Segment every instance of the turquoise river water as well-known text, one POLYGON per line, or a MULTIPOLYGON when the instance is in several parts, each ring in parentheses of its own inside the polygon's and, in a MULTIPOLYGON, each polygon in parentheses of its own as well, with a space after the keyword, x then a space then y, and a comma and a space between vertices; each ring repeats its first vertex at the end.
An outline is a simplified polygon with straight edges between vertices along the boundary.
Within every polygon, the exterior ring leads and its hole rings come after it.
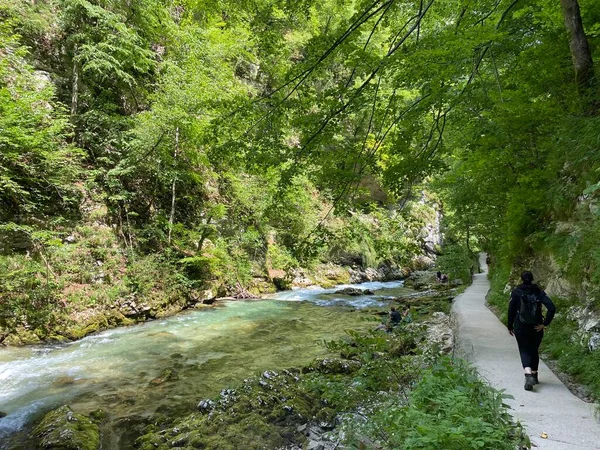
POLYGON ((68 403, 76 412, 86 414, 98 409, 106 411, 110 420, 102 432, 115 435, 107 440, 113 443, 110 448, 116 448, 128 424, 139 422, 150 415, 192 412, 200 399, 213 396, 223 389, 264 370, 300 366, 328 353, 321 342, 343 336, 345 330, 373 327, 376 315, 360 313, 366 309, 382 310, 389 306, 389 298, 410 292, 402 287, 402 281, 339 286, 334 289, 300 289, 273 294, 261 300, 243 301, 222 301, 214 308, 187 311, 171 317, 142 324, 100 332, 73 343, 0 349, 0 410, 7 415, 0 420, 0 450, 31 449, 30 425, 51 409, 68 403), (351 297, 332 293, 340 288, 349 286, 374 290, 374 295, 351 297), (168 370, 171 378, 164 377, 168 370))

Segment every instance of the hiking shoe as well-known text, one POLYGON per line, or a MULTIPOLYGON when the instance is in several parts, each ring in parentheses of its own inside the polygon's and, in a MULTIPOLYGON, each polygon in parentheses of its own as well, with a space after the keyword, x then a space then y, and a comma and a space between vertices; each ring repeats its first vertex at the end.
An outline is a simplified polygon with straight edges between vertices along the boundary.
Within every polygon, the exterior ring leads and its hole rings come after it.
POLYGON ((535 380, 533 374, 525 374, 525 382, 524 389, 528 391, 530 391, 532 390, 534 385, 535 385, 535 380))
POLYGON ((538 373, 534 373, 536 374, 532 374, 534 379, 534 385, 535 385, 539 384, 538 375, 538 373))

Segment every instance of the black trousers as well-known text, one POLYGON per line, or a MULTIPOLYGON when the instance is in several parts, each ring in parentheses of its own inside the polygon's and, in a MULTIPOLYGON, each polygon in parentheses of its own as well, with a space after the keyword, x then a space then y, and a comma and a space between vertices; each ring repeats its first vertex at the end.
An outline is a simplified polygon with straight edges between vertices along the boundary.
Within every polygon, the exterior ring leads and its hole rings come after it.
POLYGON ((517 341, 523 368, 530 367, 534 371, 538 371, 539 361, 539 347, 543 338, 544 332, 542 331, 537 331, 532 327, 514 328, 514 334, 517 341))

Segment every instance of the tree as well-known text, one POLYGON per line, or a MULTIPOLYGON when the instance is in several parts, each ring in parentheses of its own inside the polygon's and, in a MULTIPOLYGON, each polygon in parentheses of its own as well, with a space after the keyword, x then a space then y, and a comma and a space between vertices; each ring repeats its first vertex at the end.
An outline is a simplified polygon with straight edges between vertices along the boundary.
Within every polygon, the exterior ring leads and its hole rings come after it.
POLYGON ((569 39, 569 45, 575 71, 575 80, 581 90, 587 93, 594 83, 594 72, 593 61, 591 52, 587 37, 584 30, 579 4, 577 0, 561 0, 561 6, 569 39))

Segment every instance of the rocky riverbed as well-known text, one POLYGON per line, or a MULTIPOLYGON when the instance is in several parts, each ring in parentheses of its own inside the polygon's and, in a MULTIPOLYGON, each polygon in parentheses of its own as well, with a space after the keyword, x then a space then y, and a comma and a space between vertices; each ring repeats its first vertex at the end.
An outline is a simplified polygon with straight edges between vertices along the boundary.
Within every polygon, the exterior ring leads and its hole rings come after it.
MULTIPOLYGON (((67 404, 49 413, 35 428, 38 444, 64 436, 63 443, 44 448, 75 449, 81 433, 97 435, 103 448, 124 448, 134 443, 142 449, 169 448, 279 448, 283 449, 304 448, 318 449, 343 448, 344 431, 342 425, 348 417, 358 418, 363 408, 373 407, 381 400, 397 394, 399 389, 408 389, 418 366, 442 353, 451 351, 453 338, 447 313, 456 290, 448 286, 441 287, 434 284, 423 286, 423 291, 408 291, 387 300, 386 306, 368 306, 353 312, 365 326, 325 346, 328 356, 315 359, 308 364, 263 370, 260 374, 225 386, 217 396, 193 398, 203 391, 191 386, 177 407, 162 407, 148 414, 117 417, 109 406, 100 411, 67 404), (391 333, 371 331, 382 318, 390 304, 411 305, 414 322, 401 325, 391 333)), ((168 391, 187 377, 180 363, 154 376, 141 389, 174 398, 168 391)), ((349 302, 362 301, 362 297, 347 296, 349 302)), ((89 438, 87 442, 96 443, 96 438, 89 438)))

